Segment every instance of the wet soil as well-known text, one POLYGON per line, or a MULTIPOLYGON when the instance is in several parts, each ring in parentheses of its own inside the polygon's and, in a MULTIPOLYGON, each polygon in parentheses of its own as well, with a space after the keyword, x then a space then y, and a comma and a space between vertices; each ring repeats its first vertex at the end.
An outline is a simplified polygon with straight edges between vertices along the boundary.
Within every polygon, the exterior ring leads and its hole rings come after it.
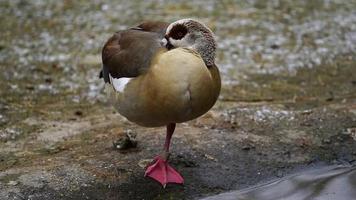
POLYGON ((246 188, 324 165, 355 165, 356 156, 356 5, 354 1, 220 1, 182 1, 173 3, 148 1, 89 1, 19 1, 0 1, 0 97, 0 199, 197 199, 228 191, 246 188), (168 185, 165 190, 157 183, 143 176, 145 164, 160 151, 164 141, 164 128, 144 128, 131 123, 122 117, 108 104, 103 91, 103 84, 98 75, 101 63, 100 50, 106 39, 117 30, 129 27, 147 19, 171 21, 186 17, 197 18, 208 24, 216 34, 219 47, 217 62, 222 74, 223 86, 219 100, 212 110, 198 119, 178 125, 173 140, 170 162, 185 178, 185 185, 168 185), (113 142, 126 140, 127 131, 136 135, 137 146, 124 150, 114 148, 113 142))

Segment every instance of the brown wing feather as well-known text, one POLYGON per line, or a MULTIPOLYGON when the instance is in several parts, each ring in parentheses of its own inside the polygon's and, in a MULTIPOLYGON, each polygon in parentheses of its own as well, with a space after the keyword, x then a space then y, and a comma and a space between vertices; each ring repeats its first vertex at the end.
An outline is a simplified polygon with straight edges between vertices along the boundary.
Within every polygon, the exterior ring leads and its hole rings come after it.
POLYGON ((141 30, 145 31, 158 33, 163 40, 167 27, 169 26, 169 24, 165 22, 153 21, 146 21, 148 22, 144 22, 137 26, 137 27, 141 28, 141 30))
POLYGON ((107 83, 109 73, 113 78, 128 77, 135 77, 147 71, 154 56, 162 47, 160 42, 163 38, 166 29, 168 24, 161 22, 145 22, 131 29, 117 32, 107 41, 102 50, 103 74, 104 79, 107 83))

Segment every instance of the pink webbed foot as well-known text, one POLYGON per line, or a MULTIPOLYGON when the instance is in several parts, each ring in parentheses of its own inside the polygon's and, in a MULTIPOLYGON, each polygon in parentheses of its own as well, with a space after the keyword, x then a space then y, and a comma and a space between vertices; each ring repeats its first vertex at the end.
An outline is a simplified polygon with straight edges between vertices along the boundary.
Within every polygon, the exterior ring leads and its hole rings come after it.
POLYGON ((168 164, 166 160, 162 159, 161 156, 155 156, 155 161, 152 165, 148 166, 144 175, 150 177, 159 182, 164 188, 168 182, 169 183, 183 184, 184 180, 180 174, 168 164))

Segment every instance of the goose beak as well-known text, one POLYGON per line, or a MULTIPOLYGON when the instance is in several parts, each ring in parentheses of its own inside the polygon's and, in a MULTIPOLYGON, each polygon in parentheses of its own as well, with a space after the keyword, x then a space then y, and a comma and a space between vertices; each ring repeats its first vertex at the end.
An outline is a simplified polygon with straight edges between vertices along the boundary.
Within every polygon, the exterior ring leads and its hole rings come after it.
POLYGON ((161 45, 165 47, 169 50, 174 48, 174 47, 169 41, 169 39, 167 35, 162 39, 161 44, 161 45))

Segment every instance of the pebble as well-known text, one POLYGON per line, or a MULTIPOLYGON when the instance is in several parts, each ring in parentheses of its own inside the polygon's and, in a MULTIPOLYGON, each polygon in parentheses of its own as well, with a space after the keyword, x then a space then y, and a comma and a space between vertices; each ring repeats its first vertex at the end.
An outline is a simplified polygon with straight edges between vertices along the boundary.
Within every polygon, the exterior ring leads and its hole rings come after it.
POLYGON ((136 135, 130 130, 128 130, 123 137, 118 139, 114 142, 113 143, 113 147, 116 149, 120 150, 124 150, 132 148, 136 148, 137 146, 136 135))
POLYGON ((10 181, 6 184, 10 186, 15 186, 19 184, 19 182, 17 181, 12 181, 14 180, 10 181))
POLYGON ((141 168, 145 168, 151 163, 152 163, 153 160, 151 159, 141 159, 138 163, 138 164, 141 168))
POLYGON ((204 154, 204 157, 215 162, 217 162, 217 159, 214 157, 208 154, 204 154))
POLYGON ((325 139, 323 139, 322 142, 326 144, 331 144, 331 140, 327 138, 325 139))

